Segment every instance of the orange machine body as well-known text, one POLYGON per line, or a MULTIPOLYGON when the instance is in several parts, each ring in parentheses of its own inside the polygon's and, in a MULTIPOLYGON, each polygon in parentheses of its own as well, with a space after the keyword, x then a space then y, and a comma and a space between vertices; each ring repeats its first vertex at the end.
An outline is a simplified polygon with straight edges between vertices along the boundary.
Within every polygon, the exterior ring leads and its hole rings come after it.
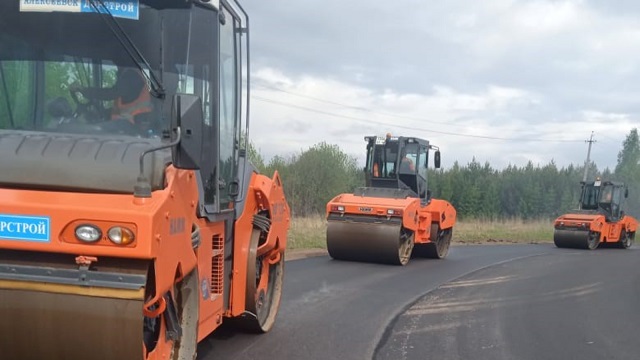
MULTIPOLYGON (((226 236, 224 222, 211 222, 197 216, 198 190, 194 171, 179 170, 169 166, 166 171, 166 188, 154 192, 152 198, 137 198, 129 194, 98 194, 0 188, 0 208, 4 215, 48 217, 50 226, 50 241, 43 242, 0 239, 0 249, 13 252, 18 262, 22 254, 47 253, 68 254, 88 262, 85 264, 100 268, 101 260, 107 258, 125 258, 138 260, 150 268, 149 281, 143 290, 148 294, 143 307, 146 311, 161 302, 161 295, 167 292, 186 275, 196 268, 199 275, 200 293, 198 324, 198 341, 202 340, 222 323, 223 317, 238 316, 246 310, 246 277, 241 275, 246 271, 253 215, 261 211, 271 214, 272 225, 266 240, 258 249, 258 253, 276 261, 283 256, 286 245, 286 234, 290 217, 279 176, 276 171, 272 179, 253 173, 247 193, 244 211, 235 222, 235 231, 232 252, 224 249, 226 236), (74 229, 81 224, 95 224, 102 230, 102 238, 92 244, 82 243, 74 237, 74 229), (135 240, 129 245, 116 245, 106 238, 107 231, 114 226, 124 226, 134 231, 135 240), (233 254, 233 267, 229 294, 225 293, 225 254, 233 254), (192 225, 199 227, 200 242, 195 250, 192 240, 192 225)), ((161 336, 153 353, 146 354, 146 359, 166 359, 172 345, 161 336)), ((64 292, 87 296, 95 296, 95 287, 69 286, 64 292)), ((22 289, 21 282, 4 281, 4 288, 22 289)))
POLYGON ((626 233, 635 233, 639 224, 636 219, 630 216, 625 215, 622 219, 616 222, 607 222, 605 215, 599 214, 565 214, 557 218, 554 222, 554 227, 557 228, 581 230, 586 230, 598 234, 599 243, 616 243, 621 240, 620 235, 626 233))
POLYGON ((432 242, 431 225, 437 225, 439 229, 448 229, 453 227, 456 221, 456 210, 447 200, 433 199, 427 204, 422 204, 420 199, 408 197, 400 199, 360 196, 348 193, 336 196, 326 205, 327 217, 331 214, 365 216, 378 218, 382 221, 394 218, 400 219, 403 227, 414 232, 416 244, 426 244, 432 242))
POLYGON ((559 216, 554 222, 554 243, 561 248, 568 247, 572 248, 595 249, 601 245, 606 246, 617 246, 625 249, 631 247, 634 241, 638 223, 636 219, 628 215, 623 211, 624 201, 628 196, 628 188, 624 183, 615 181, 603 181, 598 178, 594 181, 583 181, 578 209, 570 213, 559 216))
POLYGON ((87 2, 81 12, 79 4, 24 4, 14 1, 0 1, 0 20, 3 24, 2 49, 19 43, 21 51, 10 51, 0 59, 2 103, 0 113, 0 271, 0 358, 33 360, 194 359, 198 343, 226 320, 256 332, 267 332, 274 325, 284 281, 284 255, 290 212, 277 171, 270 177, 259 174, 248 158, 249 138, 249 16, 238 1, 164 1, 142 0, 119 10, 100 1, 87 2), (137 120, 112 118, 108 101, 126 97, 126 73, 144 76, 146 87, 138 94, 139 103, 127 112, 137 120))
POLYGON ((438 147, 431 144, 428 140, 412 137, 395 137, 388 133, 386 137, 368 136, 364 138, 367 144, 367 156, 364 170, 365 186, 355 189, 353 193, 347 193, 336 196, 326 205, 327 225, 327 251, 333 259, 341 260, 373 262, 401 265, 406 265, 411 257, 424 257, 442 259, 447 255, 456 219, 456 210, 448 201, 432 198, 428 185, 427 177, 431 150, 435 150, 432 159, 436 169, 440 167, 440 152, 438 147))

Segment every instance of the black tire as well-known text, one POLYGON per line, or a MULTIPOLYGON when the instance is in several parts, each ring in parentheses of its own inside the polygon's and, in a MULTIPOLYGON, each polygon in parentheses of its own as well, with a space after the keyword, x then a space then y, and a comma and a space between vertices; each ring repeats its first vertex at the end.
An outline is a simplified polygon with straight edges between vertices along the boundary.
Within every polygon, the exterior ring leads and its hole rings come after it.
POLYGON ((406 233, 402 232, 399 241, 398 256, 399 254, 398 261, 398 265, 404 266, 408 263, 412 255, 413 250, 415 246, 414 241, 414 234, 409 232, 410 233, 406 233))
POLYGON ((588 250, 594 250, 599 247, 600 242, 600 238, 599 240, 600 235, 594 232, 590 232, 589 236, 587 240, 587 244, 586 245, 588 250))
POLYGON ((245 302, 246 310, 244 314, 236 318, 232 319, 231 324, 235 327, 241 330, 252 333, 265 333, 269 331, 275 323, 275 319, 278 311, 281 298, 284 273, 284 255, 281 255, 279 261, 274 264, 269 264, 269 261, 264 257, 257 257, 257 251, 260 235, 260 230, 254 229, 250 245, 248 262, 246 296, 245 302), (258 289, 258 284, 262 276, 268 276, 266 291, 258 289), (268 267, 268 274, 263 269, 264 265, 268 267))
POLYGON ((617 244, 619 248, 624 249, 629 249, 633 244, 635 236, 635 232, 629 233, 624 230, 621 230, 620 240, 617 244))
POLYGON ((414 254, 416 257, 420 257, 436 259, 444 259, 447 255, 449 250, 452 237, 452 228, 441 230, 439 229, 438 225, 432 225, 431 232, 433 234, 437 234, 435 242, 424 244, 416 244, 414 247, 414 254))
POLYGON ((172 360, 193 360, 196 358, 197 346, 197 332, 199 313, 199 298, 200 294, 199 289, 199 281, 197 269, 195 269, 174 287, 174 300, 177 307, 178 317, 179 324, 182 330, 180 339, 175 341, 173 351, 171 357, 172 360))

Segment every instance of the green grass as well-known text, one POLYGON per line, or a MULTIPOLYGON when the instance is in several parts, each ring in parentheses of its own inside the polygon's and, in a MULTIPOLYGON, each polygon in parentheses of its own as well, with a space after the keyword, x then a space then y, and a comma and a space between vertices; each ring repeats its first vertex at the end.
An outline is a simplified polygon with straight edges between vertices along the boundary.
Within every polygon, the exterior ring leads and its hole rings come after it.
POLYGON ((292 219, 290 229, 289 228, 287 247, 289 249, 313 249, 315 248, 326 249, 326 219, 322 216, 316 216, 312 217, 295 217, 292 219))
MULTIPOLYGON (((454 244, 490 244, 513 243, 534 243, 553 242, 553 221, 535 220, 530 221, 516 220, 493 221, 489 220, 459 220, 454 227, 453 240, 454 244)), ((326 220, 322 215, 313 217, 297 217, 292 219, 288 239, 288 249, 326 249, 326 220)))
POLYGON ((454 227, 453 238, 454 242, 463 244, 486 243, 530 243, 553 242, 553 221, 549 220, 535 220, 527 221, 515 219, 511 220, 494 221, 490 220, 474 220, 458 221, 454 227))

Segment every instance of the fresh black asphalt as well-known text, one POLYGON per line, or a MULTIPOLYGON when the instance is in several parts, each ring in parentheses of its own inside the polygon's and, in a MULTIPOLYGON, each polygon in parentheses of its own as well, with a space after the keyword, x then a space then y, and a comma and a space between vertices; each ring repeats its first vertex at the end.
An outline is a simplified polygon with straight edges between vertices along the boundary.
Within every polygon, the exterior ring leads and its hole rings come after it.
MULTIPOLYGON (((489 245, 485 246, 454 246, 445 260, 412 259, 406 267, 376 264, 337 261, 325 256, 287 262, 285 268, 285 285, 279 314, 272 332, 263 335, 245 334, 222 328, 200 344, 198 351, 198 360, 229 359, 239 360, 278 359, 325 359, 358 360, 377 358, 394 360, 398 349, 408 359, 451 359, 447 354, 436 354, 432 358, 428 351, 435 349, 414 347, 414 353, 396 348, 398 335, 401 343, 426 343, 434 341, 433 334, 424 338, 417 332, 413 335, 404 335, 404 321, 409 320, 403 313, 411 305, 432 291, 443 291, 441 286, 456 281, 465 275, 473 277, 496 266, 500 269, 508 264, 518 267, 523 263, 523 272, 528 273, 525 266, 534 266, 536 271, 547 270, 546 277, 527 283, 532 289, 513 281, 514 290, 522 294, 546 293, 545 281, 578 289, 585 284, 580 273, 575 274, 576 285, 569 280, 554 280, 552 267, 564 262, 551 259, 572 259, 579 264, 584 257, 599 259, 612 256, 613 252, 599 258, 599 251, 593 253, 561 250, 549 245, 489 245)), ((504 321, 507 328, 531 322, 525 317, 538 314, 526 313, 513 318, 517 324, 503 318, 492 319, 491 324, 504 321)), ((602 284, 603 279, 596 276, 603 270, 593 267, 586 285, 597 283, 602 284)), ((473 351, 472 345, 464 343, 461 348, 473 351)), ((463 359, 478 359, 474 356, 466 357, 465 353, 460 353, 463 359)), ((480 312, 474 316, 481 317, 488 312, 480 312)), ((591 268, 586 261, 582 267, 591 268)))
POLYGON ((640 294, 640 249, 598 249, 594 251, 558 249, 551 246, 543 254, 491 266, 443 285, 417 302, 394 321, 377 349, 374 360, 415 360, 419 359, 476 360, 516 359, 523 360, 561 360, 640 359, 640 313, 637 305, 640 294))

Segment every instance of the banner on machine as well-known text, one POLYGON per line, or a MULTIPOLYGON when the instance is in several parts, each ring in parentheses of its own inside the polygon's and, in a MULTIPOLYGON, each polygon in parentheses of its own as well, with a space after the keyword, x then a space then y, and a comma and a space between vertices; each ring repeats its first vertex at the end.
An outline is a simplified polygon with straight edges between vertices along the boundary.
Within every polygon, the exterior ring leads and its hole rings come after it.
POLYGON ((20 0, 20 11, 25 12, 66 12, 89 13, 96 13, 96 6, 100 12, 104 13, 108 12, 115 17, 138 20, 139 16, 139 0, 111 0, 102 2, 95 0, 94 1, 88 0, 20 0))
POLYGON ((14 240, 38 242, 50 242, 50 217, 10 215, 8 214, 0 214, 0 240, 14 240))

